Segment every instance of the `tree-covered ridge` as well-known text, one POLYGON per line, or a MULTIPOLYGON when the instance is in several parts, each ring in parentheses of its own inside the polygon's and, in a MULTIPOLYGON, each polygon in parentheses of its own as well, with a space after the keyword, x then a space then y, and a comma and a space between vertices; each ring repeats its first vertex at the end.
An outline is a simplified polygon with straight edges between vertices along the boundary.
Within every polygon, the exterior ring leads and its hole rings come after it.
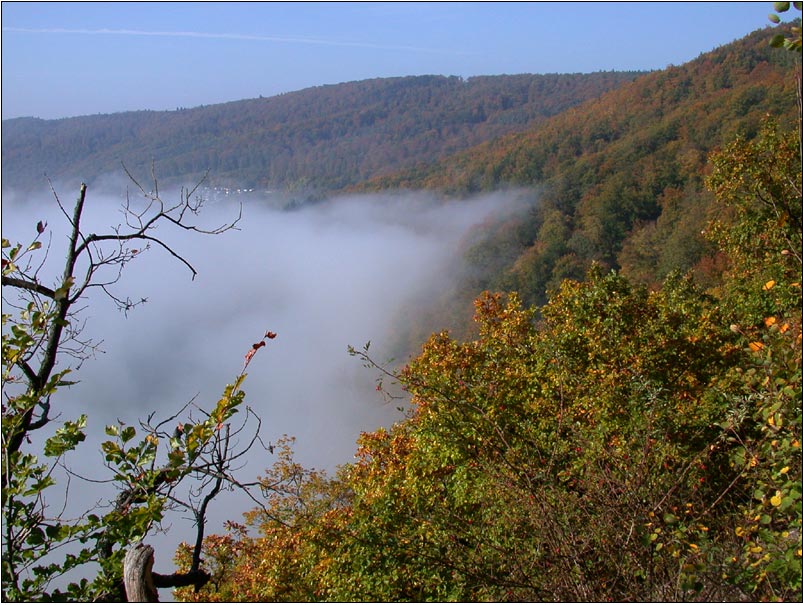
POLYGON ((3 187, 18 187, 41 181, 43 172, 54 178, 81 178, 88 182, 103 174, 119 174, 121 159, 134 172, 145 169, 156 159, 163 182, 200 176, 209 169, 211 182, 244 187, 277 188, 307 186, 334 189, 406 167, 417 161, 429 161, 507 133, 515 132, 636 78, 640 72, 602 72, 591 74, 485 76, 469 78, 434 76, 388 78, 317 87, 276 96, 166 112, 145 111, 50 120, 23 118, 3 121, 3 187))
POLYGON ((508 186, 539 186, 540 202, 536 210, 517 221, 485 226, 486 238, 466 252, 477 273, 488 276, 474 284, 475 293, 484 288, 518 290, 527 302, 544 303, 548 290, 557 288, 564 278, 581 279, 594 261, 621 270, 629 276, 654 285, 674 270, 696 269, 700 277, 710 277, 720 269, 718 258, 701 234, 714 200, 703 184, 707 154, 732 140, 739 133, 753 138, 766 114, 776 116, 785 127, 796 128, 800 108, 797 102, 801 57, 768 46, 769 31, 760 30, 743 39, 709 52, 686 64, 650 74, 553 117, 526 132, 509 135, 427 166, 372 182, 371 188, 427 188, 462 194, 508 186), (513 246, 503 267, 496 250, 513 246))
MULTIPOLYGON (((708 223, 707 236, 726 257, 725 279, 707 292, 690 276, 671 275, 653 290, 595 264, 583 281, 566 280, 542 308, 525 308, 517 295, 484 294, 475 302, 478 337, 463 342, 444 332, 433 334, 417 357, 398 374, 382 370, 385 380, 397 380, 413 397, 409 417, 389 428, 361 435, 355 460, 330 478, 294 465, 289 448, 264 479, 266 487, 294 478, 294 489, 270 496, 267 508, 247 515, 247 526, 233 524, 230 535, 210 537, 204 548, 214 580, 198 594, 182 589, 180 596, 189 600, 390 601, 707 601, 800 600, 802 587, 801 439, 802 435, 801 159, 799 138, 767 123, 752 142, 739 138, 712 158, 712 172, 706 181, 724 212, 708 223)), ((376 369, 367 349, 354 352, 376 369)), ((177 561, 186 561, 190 550, 182 549, 177 561)))

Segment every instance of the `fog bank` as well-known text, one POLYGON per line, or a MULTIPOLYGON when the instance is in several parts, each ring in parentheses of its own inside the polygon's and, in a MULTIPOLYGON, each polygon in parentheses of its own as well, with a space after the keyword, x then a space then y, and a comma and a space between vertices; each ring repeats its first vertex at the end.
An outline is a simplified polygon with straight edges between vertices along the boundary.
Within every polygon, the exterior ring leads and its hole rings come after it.
MULTIPOLYGON (((123 315, 101 291, 93 291, 82 317, 87 321, 84 335, 102 342, 102 353, 87 361, 73 377, 81 382, 60 392, 54 406, 66 420, 87 412, 90 437, 69 462, 91 478, 105 477, 97 444, 103 437, 103 425, 121 420, 132 425, 154 411, 156 418, 167 418, 193 397, 199 406, 209 410, 242 369, 246 351, 269 329, 279 335, 253 357, 245 384, 246 402, 262 419, 262 438, 267 444, 286 434, 296 437, 296 458, 306 466, 331 470, 351 460, 359 432, 387 426, 400 417, 396 402, 388 405, 375 390, 376 375, 347 354, 347 346, 372 342, 372 352, 380 362, 391 354, 404 325, 399 325, 400 312, 438 295, 448 287, 458 268, 457 249, 471 227, 494 216, 514 211, 522 204, 516 195, 494 194, 463 201, 439 202, 424 195, 402 194, 342 197, 291 211, 276 210, 268 201, 249 197, 237 230, 213 237, 161 228, 156 233, 199 271, 194 281, 188 269, 157 247, 147 251, 127 266, 114 294, 148 302, 123 315)), ((35 234, 36 221, 45 220, 53 233, 47 275, 57 275, 67 237, 68 224, 50 196, 24 201, 5 195, 3 206, 3 236, 26 244, 35 234)), ((88 191, 83 231, 101 233, 121 223, 120 200, 88 191)), ((251 505, 242 497, 223 493, 211 509, 210 532, 220 531, 222 520, 238 518, 251 505)), ((201 223, 214 227, 236 216, 239 208, 230 201, 218 201, 203 210, 201 223)), ((275 462, 271 455, 256 449, 240 476, 251 479, 275 462)), ((171 568, 169 558, 180 539, 192 540, 189 527, 176 536, 176 525, 156 566, 171 568)), ((91 487, 76 494, 76 500, 96 501, 103 494, 91 487)), ((71 210, 74 194, 62 191, 62 203, 71 210)), ((164 200, 176 200, 178 194, 163 194, 164 200)))

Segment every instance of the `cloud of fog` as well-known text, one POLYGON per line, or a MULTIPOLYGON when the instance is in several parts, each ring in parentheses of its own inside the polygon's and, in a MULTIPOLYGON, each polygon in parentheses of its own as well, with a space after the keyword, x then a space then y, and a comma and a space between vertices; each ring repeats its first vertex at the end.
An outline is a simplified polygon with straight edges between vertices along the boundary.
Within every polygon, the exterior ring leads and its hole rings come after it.
MULTIPOLYGON (((198 269, 198 276, 155 247, 126 267, 122 280, 115 288, 116 294, 149 301, 124 317, 100 291, 94 291, 83 315, 87 322, 84 334, 102 342, 103 353, 85 363, 75 377, 82 382, 60 392, 58 406, 65 419, 88 413, 90 434, 102 439, 103 426, 119 419, 131 424, 153 412, 166 418, 192 398, 202 407, 210 409, 243 366, 245 352, 269 330, 278 333, 252 360, 244 387, 248 403, 263 419, 262 437, 267 443, 285 434, 296 436, 296 457, 303 465, 330 470, 351 460, 359 432, 390 425, 400 417, 395 404, 385 404, 375 389, 376 375, 347 354, 347 345, 361 346, 370 339, 372 353, 380 362, 393 353, 403 311, 440 295, 456 273, 456 255, 462 238, 474 225, 517 208, 516 195, 494 194, 463 201, 442 202, 417 193, 344 197, 284 212, 252 197, 244 205, 239 230, 212 237, 169 230, 165 224, 156 232, 198 269)), ((55 272, 66 242, 68 223, 49 196, 24 202, 9 195, 3 203, 3 237, 27 243, 38 220, 47 220, 54 233, 49 259, 55 272)), ((84 226, 86 232, 104 232, 121 222, 120 200, 88 192, 84 226)), ((210 532, 220 531, 223 520, 236 519, 251 506, 244 498, 223 493, 210 512, 210 532)), ((104 476, 97 440, 88 440, 70 462, 88 476, 104 476)), ((170 558, 179 540, 193 541, 192 528, 176 525, 161 549, 156 537, 159 571, 172 570, 170 558)), ((237 215, 237 206, 221 200, 203 210, 202 223, 213 227, 237 215)), ((242 476, 251 479, 272 465, 273 457, 256 450, 242 476)), ((92 502, 102 495, 83 486, 75 498, 92 502)), ((68 192, 62 198, 70 210, 74 196, 68 192)))

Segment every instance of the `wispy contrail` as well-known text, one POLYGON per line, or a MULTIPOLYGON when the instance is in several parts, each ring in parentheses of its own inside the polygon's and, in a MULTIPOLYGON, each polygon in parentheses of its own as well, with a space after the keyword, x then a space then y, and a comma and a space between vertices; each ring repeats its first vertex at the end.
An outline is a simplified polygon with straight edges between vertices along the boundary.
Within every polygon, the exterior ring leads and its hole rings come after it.
POLYGON ((271 36, 234 33, 199 32, 193 31, 155 31, 120 29, 106 29, 36 28, 12 27, 4 27, 1 31, 13 33, 54 34, 105 35, 177 37, 194 38, 239 40, 331 46, 366 48, 384 50, 394 50, 414 52, 464 55, 474 53, 444 49, 399 45, 389 45, 366 42, 343 41, 303 37, 271 36))

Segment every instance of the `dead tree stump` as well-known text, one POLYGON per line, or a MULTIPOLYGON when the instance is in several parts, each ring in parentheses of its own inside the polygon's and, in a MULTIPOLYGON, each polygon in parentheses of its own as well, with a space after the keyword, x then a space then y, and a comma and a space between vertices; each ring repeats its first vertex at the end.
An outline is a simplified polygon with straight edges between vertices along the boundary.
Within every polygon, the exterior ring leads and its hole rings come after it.
POLYGON ((154 549, 150 546, 140 542, 130 547, 124 558, 124 584, 128 602, 158 602, 158 593, 154 585, 154 580, 152 574, 152 569, 154 562, 154 549))

